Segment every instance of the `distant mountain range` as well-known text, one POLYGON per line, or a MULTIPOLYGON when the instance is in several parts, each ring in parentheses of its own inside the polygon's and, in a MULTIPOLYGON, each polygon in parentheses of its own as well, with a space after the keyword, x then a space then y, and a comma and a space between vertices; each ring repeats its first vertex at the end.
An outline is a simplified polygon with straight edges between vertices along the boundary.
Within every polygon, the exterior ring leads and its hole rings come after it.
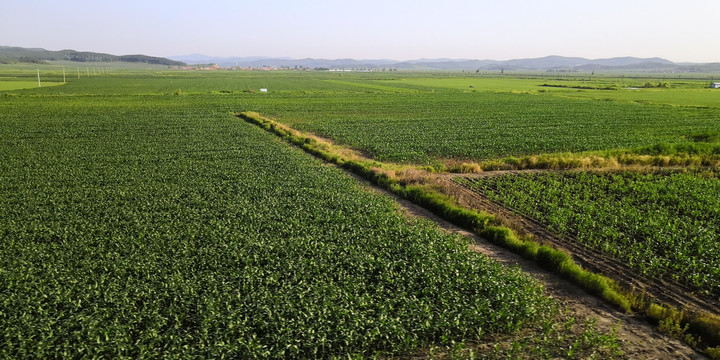
POLYGON ((687 63, 680 64, 661 58, 618 57, 606 59, 589 59, 577 57, 550 56, 538 58, 506 60, 507 61, 487 60, 453 59, 422 59, 407 61, 399 61, 383 59, 358 60, 354 59, 338 59, 334 60, 309 58, 303 59, 264 57, 217 57, 196 54, 184 56, 171 56, 170 59, 191 64, 215 64, 225 67, 235 66, 256 68, 269 67, 344 69, 374 69, 389 68, 403 70, 453 70, 484 71, 507 70, 574 71, 612 70, 670 71, 683 72, 720 72, 720 63, 701 64, 687 63))
POLYGON ((142 63, 175 66, 183 66, 187 64, 181 62, 159 57, 154 57, 143 55, 125 55, 119 56, 102 53, 86 52, 80 52, 72 50, 51 51, 39 48, 27 48, 4 46, 0 46, 0 63, 42 63, 48 61, 63 61, 86 62, 121 62, 142 63))
POLYGON ((255 68, 267 67, 290 68, 364 70, 379 69, 417 70, 516 71, 520 70, 543 71, 614 71, 679 72, 720 72, 720 63, 677 63, 661 58, 618 57, 606 59, 589 59, 577 57, 550 56, 538 58, 506 60, 507 61, 460 59, 423 59, 404 61, 381 59, 358 60, 354 59, 297 59, 286 57, 215 57, 198 54, 165 58, 142 55, 118 55, 70 50, 52 51, 39 48, 28 48, 0 46, 0 63, 42 63, 48 61, 103 62, 125 62, 155 64, 171 66, 185 66, 189 64, 216 64, 223 67, 237 66, 255 68))

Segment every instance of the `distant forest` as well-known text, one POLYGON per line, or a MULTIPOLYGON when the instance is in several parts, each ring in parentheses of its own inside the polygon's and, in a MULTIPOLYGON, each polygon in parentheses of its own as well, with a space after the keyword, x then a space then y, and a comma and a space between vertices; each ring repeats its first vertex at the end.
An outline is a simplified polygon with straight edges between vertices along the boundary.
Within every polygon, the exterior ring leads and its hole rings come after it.
POLYGON ((143 55, 124 55, 120 56, 102 53, 86 52, 80 52, 72 50, 51 51, 37 48, 32 49, 17 47, 0 46, 0 64, 25 63, 43 63, 47 61, 63 61, 86 62, 124 62, 153 64, 173 66, 183 66, 187 64, 181 62, 159 57, 154 57, 143 55))

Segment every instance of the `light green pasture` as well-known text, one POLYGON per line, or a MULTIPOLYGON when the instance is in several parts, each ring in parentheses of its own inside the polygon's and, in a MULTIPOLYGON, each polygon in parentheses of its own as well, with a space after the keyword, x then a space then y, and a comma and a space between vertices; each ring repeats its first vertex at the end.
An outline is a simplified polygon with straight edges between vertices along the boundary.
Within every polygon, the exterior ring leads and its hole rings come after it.
MULTIPOLYGON (((6 81, 0 78, 0 91, 37 88, 39 87, 37 81, 6 81)), ((65 83, 59 82, 41 82, 42 87, 47 87, 63 85, 65 83)))

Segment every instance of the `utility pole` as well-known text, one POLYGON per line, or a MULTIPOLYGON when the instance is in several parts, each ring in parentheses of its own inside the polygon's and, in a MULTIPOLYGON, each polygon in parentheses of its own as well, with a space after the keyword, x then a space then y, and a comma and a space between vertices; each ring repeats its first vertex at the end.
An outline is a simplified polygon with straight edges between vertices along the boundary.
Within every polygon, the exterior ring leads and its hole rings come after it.
POLYGON ((63 67, 63 83, 66 83, 66 78, 65 67, 63 67))
POLYGON ((41 87, 41 83, 40 79, 39 68, 37 68, 38 85, 38 87, 41 87))

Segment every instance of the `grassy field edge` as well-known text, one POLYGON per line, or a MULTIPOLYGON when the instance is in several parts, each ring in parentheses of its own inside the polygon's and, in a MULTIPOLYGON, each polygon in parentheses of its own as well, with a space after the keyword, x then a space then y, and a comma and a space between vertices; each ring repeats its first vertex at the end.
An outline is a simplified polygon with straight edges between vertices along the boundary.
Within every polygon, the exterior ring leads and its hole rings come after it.
POLYGON ((659 144, 637 148, 600 151, 592 151, 576 153, 555 153, 483 160, 475 162, 471 161, 463 162, 447 161, 437 170, 453 173, 479 173, 483 171, 516 170, 533 170, 538 169, 549 170, 592 169, 616 169, 638 167, 714 167, 720 166, 720 145, 716 141, 708 142, 699 139, 698 141, 678 144, 659 144))
MULTIPOLYGON (((571 256, 562 250, 553 248, 519 236, 509 228, 497 223, 493 215, 464 208, 456 204, 453 199, 434 190, 430 186, 416 185, 404 185, 391 175, 384 171, 382 163, 364 158, 356 153, 306 134, 267 118, 255 112, 241 112, 233 115, 275 134, 289 143, 302 148, 307 152, 324 160, 333 163, 367 179, 399 196, 424 207, 454 224, 471 229, 477 234, 528 259, 536 261, 542 267, 569 279, 587 291, 597 295, 626 312, 634 311, 643 315, 652 322, 658 324, 659 329, 696 347, 704 345, 705 353, 716 359, 720 359, 720 315, 706 313, 687 313, 683 310, 646 300, 644 295, 623 289, 611 278, 586 270, 572 260, 571 256)), ((639 161, 648 157, 652 164, 657 164, 657 159, 666 159, 661 155, 636 154, 627 158, 639 161)), ((690 165, 705 165, 704 161, 690 155, 690 165)), ((669 158, 687 158, 683 153, 669 158)), ((627 160, 622 164, 638 164, 638 162, 627 160)), ((474 165, 462 164, 467 168, 475 170, 474 165)), ((673 166, 688 163, 672 161, 673 166)), ((562 159, 559 155, 548 159, 562 159)), ((532 166, 532 161, 523 162, 532 166)), ((535 166, 544 163, 535 161, 535 166)), ((574 160, 568 164, 576 164, 574 160)))

